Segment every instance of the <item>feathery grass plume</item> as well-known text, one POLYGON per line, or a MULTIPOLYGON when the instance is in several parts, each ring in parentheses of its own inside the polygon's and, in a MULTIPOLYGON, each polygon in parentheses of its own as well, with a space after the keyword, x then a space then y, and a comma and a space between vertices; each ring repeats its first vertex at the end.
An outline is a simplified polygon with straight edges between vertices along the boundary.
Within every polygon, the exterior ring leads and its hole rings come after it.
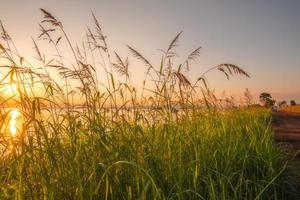
POLYGON ((191 84, 189 80, 187 79, 185 75, 180 72, 174 72, 174 74, 177 78, 179 82, 179 84, 181 84, 186 87, 191 86, 191 84))
POLYGON ((77 56, 80 62, 85 62, 87 59, 85 50, 84 46, 84 42, 83 45, 82 52, 80 49, 78 45, 77 44, 75 49, 76 49, 77 56))
POLYGON ((55 31, 57 29, 53 29, 49 28, 51 29, 47 29, 41 24, 39 24, 40 29, 40 33, 38 37, 40 39, 44 40, 48 40, 49 43, 55 44, 55 43, 51 36, 50 37, 50 33, 55 31))
POLYGON ((200 51, 202 47, 199 47, 197 48, 189 54, 187 58, 184 63, 186 64, 186 67, 189 72, 190 67, 190 63, 189 62, 191 61, 196 62, 197 60, 200 56, 200 51))
POLYGON ((224 74, 225 74, 226 78, 229 79, 231 75, 240 75, 245 76, 249 78, 250 78, 250 75, 244 70, 236 65, 228 63, 223 63, 225 64, 220 64, 216 66, 210 68, 204 72, 203 72, 199 78, 196 83, 197 83, 200 78, 204 78, 208 73, 216 69, 220 71, 224 74))
POLYGON ((62 23, 55 18, 51 13, 42 8, 40 8, 41 11, 44 15, 44 20, 42 20, 42 23, 49 23, 54 26, 58 26, 58 27, 62 28, 62 23))
POLYGON ((106 37, 103 32, 99 22, 94 14, 95 13, 92 13, 92 17, 95 25, 95 29, 96 33, 93 33, 89 27, 87 27, 87 32, 89 47, 93 47, 92 51, 96 49, 97 49, 101 59, 101 66, 105 71, 108 87, 110 90, 112 82, 113 75, 114 77, 112 66, 113 68, 113 65, 111 59, 110 51, 108 49, 108 45, 106 39, 106 37), (104 56, 103 54, 104 51, 104 56), (109 69, 110 71, 107 70, 109 69))
POLYGON ((148 74, 152 68, 153 71, 154 70, 155 70, 153 66, 143 55, 133 48, 131 46, 127 45, 128 48, 134 57, 142 61, 145 65, 146 66, 148 67, 147 72, 148 74))
POLYGON ((201 81, 204 85, 206 90, 208 90, 208 88, 207 81, 205 77, 199 77, 193 86, 194 89, 197 85, 197 83, 201 81))
POLYGON ((98 47, 99 48, 102 46, 97 46, 97 42, 95 37, 93 33, 89 27, 87 27, 87 35, 88 43, 91 47, 92 46, 94 47, 90 49, 93 51, 98 47))
POLYGON ((94 37, 99 39, 99 40, 103 42, 104 46, 100 46, 100 48, 106 52, 107 52, 108 48, 106 40, 106 36, 104 35, 101 27, 99 22, 93 12, 92 14, 92 18, 93 16, 94 24, 97 26, 95 27, 97 35, 94 35, 94 37))
POLYGON ((124 62, 121 58, 116 52, 114 52, 117 59, 117 63, 113 63, 113 65, 117 71, 121 76, 126 76, 124 77, 129 78, 129 70, 128 72, 129 62, 127 57, 125 61, 124 62))
POLYGON ((225 64, 221 64, 215 67, 220 71, 223 72, 227 78, 228 79, 229 79, 230 75, 234 75, 234 74, 246 76, 246 77, 250 78, 249 74, 241 68, 236 65, 227 63, 223 63, 225 64))
POLYGON ((49 36, 48 37, 48 39, 50 35, 48 34, 51 32, 53 32, 57 30, 55 29, 46 29, 42 26, 40 26, 41 28, 42 33, 39 35, 39 38, 41 38, 45 35, 49 36))
POLYGON ((171 42, 168 47, 166 53, 166 57, 168 58, 173 57, 177 54, 173 51, 172 52, 173 48, 174 48, 178 46, 179 38, 183 31, 179 32, 171 42))
POLYGON ((100 49, 104 51, 104 52, 108 52, 107 51, 106 43, 104 44, 99 43, 97 39, 98 38, 99 38, 102 40, 99 41, 104 41, 101 38, 105 38, 104 37, 95 35, 89 27, 87 27, 87 37, 89 45, 91 45, 93 47, 92 50, 93 51, 96 49, 100 49))
POLYGON ((0 47, 6 55, 6 57, 4 57, 14 64, 17 64, 15 63, 14 62, 14 56, 18 57, 18 58, 22 57, 20 56, 18 50, 15 45, 14 42, 9 34, 4 27, 4 26, 1 20, 0 21, 0 35, 3 40, 6 44, 6 47, 5 47, 2 45, 0 45, 0 47), (12 45, 13 49, 11 47, 12 45))
MULTIPOLYGON (((52 32, 57 31, 57 27, 63 35, 66 40, 68 45, 71 50, 73 55, 76 62, 77 67, 81 67, 79 65, 79 61, 76 54, 75 50, 68 36, 63 27, 62 23, 55 18, 51 13, 42 8, 40 8, 40 10, 44 15, 44 20, 41 21, 41 23, 46 23, 51 25, 50 28, 46 29, 42 26, 40 25, 41 30, 42 32, 40 36, 41 37, 45 34, 48 36, 49 42, 53 43, 59 55, 60 55, 59 50, 58 52, 57 45, 58 43, 61 39, 59 36, 56 40, 56 41, 53 40, 49 33, 50 32, 52 32)), ((76 68, 73 64, 73 69, 77 69, 76 68)), ((62 57, 60 56, 59 56, 60 58, 62 57)))
POLYGON ((4 41, 8 41, 12 39, 11 38, 10 36, 4 27, 4 26, 1 20, 0 21, 0 25, 1 37, 4 41))

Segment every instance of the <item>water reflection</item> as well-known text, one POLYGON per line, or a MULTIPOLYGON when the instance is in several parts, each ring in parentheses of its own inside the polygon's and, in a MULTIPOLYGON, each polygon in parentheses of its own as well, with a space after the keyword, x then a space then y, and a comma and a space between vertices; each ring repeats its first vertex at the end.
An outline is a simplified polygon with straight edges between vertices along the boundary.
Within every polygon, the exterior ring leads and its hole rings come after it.
POLYGON ((15 108, 15 109, 10 110, 9 126, 9 130, 10 134, 14 137, 20 132, 21 132, 21 126, 22 118, 21 114, 19 110, 15 108))

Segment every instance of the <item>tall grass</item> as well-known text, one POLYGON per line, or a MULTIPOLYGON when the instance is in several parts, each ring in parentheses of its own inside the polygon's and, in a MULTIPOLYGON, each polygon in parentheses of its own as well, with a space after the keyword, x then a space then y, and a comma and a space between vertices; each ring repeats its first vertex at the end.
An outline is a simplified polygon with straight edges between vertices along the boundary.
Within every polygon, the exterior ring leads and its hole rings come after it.
POLYGON ((295 173, 289 163, 289 157, 285 152, 274 146, 270 124, 271 112, 263 109, 219 109, 219 102, 207 85, 206 74, 213 70, 218 70, 228 78, 235 74, 249 77, 247 72, 235 65, 226 63, 215 66, 203 72, 194 83, 185 76, 191 63, 197 60, 201 47, 194 49, 183 63, 175 64, 175 48, 178 44, 181 32, 173 39, 162 55, 159 67, 155 66, 135 48, 128 46, 129 52, 146 66, 145 78, 141 88, 134 85, 131 80, 129 58, 124 59, 115 51, 110 50, 99 22, 93 14, 95 27, 87 28, 86 37, 81 47, 73 45, 61 22, 49 12, 41 8, 43 16, 39 38, 47 41, 54 52, 54 56, 44 54, 37 41, 33 39, 38 64, 33 65, 19 54, 10 36, 2 24, 2 41, 0 47, 3 73, 0 86, 2 90, 15 83, 16 86, 11 96, 3 95, 1 107, 0 164, 0 199, 274 199, 297 198, 295 173), (7 107, 15 106, 21 113, 22 123, 16 136, 12 136, 7 129, 10 112, 7 107), (67 58, 62 53, 67 45, 72 56, 67 58), (104 72, 104 77, 99 77, 98 68, 104 72), (59 82, 54 74, 61 76, 59 82))

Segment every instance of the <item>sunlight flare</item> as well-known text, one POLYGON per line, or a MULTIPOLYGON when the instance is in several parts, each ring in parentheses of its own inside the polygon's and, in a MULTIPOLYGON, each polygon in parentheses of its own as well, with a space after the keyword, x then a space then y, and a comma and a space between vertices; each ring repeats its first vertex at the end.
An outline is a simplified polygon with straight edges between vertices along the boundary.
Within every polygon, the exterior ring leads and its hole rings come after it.
POLYGON ((18 109, 12 109, 14 110, 10 111, 10 117, 9 128, 10 134, 14 137, 18 134, 19 130, 18 129, 18 122, 20 115, 20 111, 19 113, 18 109))
POLYGON ((18 92, 16 83, 11 83, 10 88, 13 94, 17 94, 17 92, 18 92))

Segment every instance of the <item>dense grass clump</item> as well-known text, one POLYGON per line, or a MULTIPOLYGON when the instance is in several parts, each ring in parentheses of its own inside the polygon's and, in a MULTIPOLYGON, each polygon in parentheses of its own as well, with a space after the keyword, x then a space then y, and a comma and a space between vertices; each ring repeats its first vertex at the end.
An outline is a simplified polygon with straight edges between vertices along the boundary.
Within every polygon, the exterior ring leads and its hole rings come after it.
MULTIPOLYGON (((124 59, 115 51, 111 53, 99 22, 93 14, 95 29, 87 28, 86 37, 81 48, 72 44, 60 21, 46 10, 41 9, 44 17, 40 24, 41 33, 37 37, 50 45, 48 50, 55 51, 50 55, 44 54, 39 47, 39 43, 33 40, 36 58, 33 64, 20 55, 12 39, 1 23, 0 66, 2 70, 0 82, 1 95, 0 124, 0 199, 237 199, 297 199, 296 176, 287 153, 273 145, 272 131, 270 126, 271 112, 265 109, 239 108, 229 99, 219 100, 208 87, 206 74, 213 70, 219 71, 229 78, 234 75, 249 77, 248 73, 236 65, 225 63, 207 69, 194 81, 189 80, 187 74, 192 63, 196 61, 200 54, 200 47, 191 52, 183 62, 175 64, 175 51, 181 32, 173 39, 167 49, 163 51, 159 66, 154 65, 133 47, 128 46, 129 52, 146 66, 145 80, 138 87, 133 84, 129 68, 129 58, 124 59), (68 45, 71 58, 62 54, 62 48, 65 52, 68 45), (102 73, 96 71, 100 69, 102 73)), ((250 102, 249 94, 246 101, 250 102)))
POLYGON ((1 199, 12 198, 83 199, 107 198, 112 199, 258 199, 283 199, 290 191, 293 178, 288 168, 286 155, 273 145, 273 140, 270 128, 270 112, 266 110, 239 109, 222 112, 210 113, 198 112, 189 119, 176 122, 147 125, 141 125, 120 121, 108 130, 103 129, 99 124, 84 126, 76 119, 70 119, 69 128, 59 125, 45 129, 47 122, 39 124, 34 135, 30 136, 28 143, 23 143, 1 158, 1 177, 0 181, 1 199), (36 146, 31 140, 37 140, 36 146))

